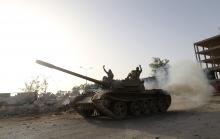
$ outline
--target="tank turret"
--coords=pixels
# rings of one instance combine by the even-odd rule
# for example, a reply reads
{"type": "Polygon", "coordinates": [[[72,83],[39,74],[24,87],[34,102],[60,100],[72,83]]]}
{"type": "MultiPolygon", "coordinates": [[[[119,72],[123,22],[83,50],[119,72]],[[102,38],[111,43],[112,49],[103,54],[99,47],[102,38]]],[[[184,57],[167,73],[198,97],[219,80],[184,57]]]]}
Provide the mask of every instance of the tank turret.
{"type": "Polygon", "coordinates": [[[62,68],[46,62],[39,60],[37,60],[36,63],[37,63],[44,66],[61,71],[74,76],[90,81],[95,83],[101,85],[103,89],[111,89],[115,91],[126,92],[131,92],[144,91],[144,87],[143,82],[142,82],[138,79],[129,79],[127,78],[123,80],[116,80],[105,78],[104,77],[102,81],[76,73],[72,71],[62,68]]]}

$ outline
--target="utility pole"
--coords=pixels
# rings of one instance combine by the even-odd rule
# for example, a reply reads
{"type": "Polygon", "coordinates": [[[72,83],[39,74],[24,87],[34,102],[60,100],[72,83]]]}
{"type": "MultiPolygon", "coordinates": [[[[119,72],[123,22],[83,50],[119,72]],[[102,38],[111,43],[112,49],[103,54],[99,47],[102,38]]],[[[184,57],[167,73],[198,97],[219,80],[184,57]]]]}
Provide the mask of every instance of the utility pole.
{"type": "MultiPolygon", "coordinates": [[[[88,71],[92,69],[92,67],[85,67],[81,66],[79,67],[85,71],[85,75],[87,76],[88,75],[88,71]]],[[[87,79],[86,81],[86,86],[87,84],[87,79]]]]}

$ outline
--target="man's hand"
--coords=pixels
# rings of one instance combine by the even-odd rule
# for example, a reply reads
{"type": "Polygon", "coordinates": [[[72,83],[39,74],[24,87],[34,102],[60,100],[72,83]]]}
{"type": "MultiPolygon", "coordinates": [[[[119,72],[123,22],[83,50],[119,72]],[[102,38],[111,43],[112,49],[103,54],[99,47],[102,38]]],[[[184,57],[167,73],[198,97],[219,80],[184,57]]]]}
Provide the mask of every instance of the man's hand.
{"type": "Polygon", "coordinates": [[[142,68],[141,65],[139,65],[140,69],[141,73],[142,72],[142,68]]]}

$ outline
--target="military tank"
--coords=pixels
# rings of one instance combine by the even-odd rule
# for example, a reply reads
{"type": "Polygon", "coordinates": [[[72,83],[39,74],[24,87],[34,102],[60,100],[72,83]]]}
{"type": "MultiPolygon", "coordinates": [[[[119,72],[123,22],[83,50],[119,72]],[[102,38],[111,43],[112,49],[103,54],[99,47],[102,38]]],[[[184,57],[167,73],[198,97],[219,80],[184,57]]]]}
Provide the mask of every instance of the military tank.
{"type": "Polygon", "coordinates": [[[166,91],[161,89],[157,89],[145,90],[143,83],[140,79],[128,79],[128,78],[121,80],[109,80],[105,78],[102,80],[98,80],[76,73],[40,60],[37,60],[36,63],[51,68],[73,75],[78,77],[95,83],[101,86],[99,89],[86,91],[85,93],[80,95],[75,98],[71,105],[73,106],[78,113],[85,117],[88,117],[97,115],[101,115],[109,117],[113,119],[123,119],[129,116],[137,116],[158,113],[166,112],[169,107],[171,103],[171,97],[166,91]]]}

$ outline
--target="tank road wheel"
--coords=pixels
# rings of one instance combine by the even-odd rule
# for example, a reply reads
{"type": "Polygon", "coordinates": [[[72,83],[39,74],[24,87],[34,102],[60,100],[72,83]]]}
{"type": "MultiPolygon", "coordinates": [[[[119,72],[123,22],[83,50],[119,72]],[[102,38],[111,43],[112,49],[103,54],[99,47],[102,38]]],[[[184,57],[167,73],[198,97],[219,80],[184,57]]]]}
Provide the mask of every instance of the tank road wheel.
{"type": "Polygon", "coordinates": [[[142,105],[142,110],[143,114],[150,114],[150,106],[149,101],[144,101],[140,104],[142,104],[141,107],[142,105]]]}
{"type": "Polygon", "coordinates": [[[157,101],[156,100],[151,100],[150,103],[150,110],[152,113],[156,113],[160,110],[158,108],[157,101]]]}
{"type": "Polygon", "coordinates": [[[122,102],[118,101],[119,102],[115,102],[113,105],[113,113],[116,115],[117,119],[122,119],[126,117],[127,113],[127,104],[124,102],[122,102]]]}
{"type": "Polygon", "coordinates": [[[162,98],[159,99],[158,104],[159,108],[161,112],[166,112],[169,107],[171,103],[171,97],[169,96],[162,98]]]}
{"type": "Polygon", "coordinates": [[[165,98],[159,98],[158,101],[158,107],[160,112],[166,112],[167,108],[168,108],[166,102],[165,98]]]}
{"type": "Polygon", "coordinates": [[[138,102],[132,102],[130,105],[129,109],[132,115],[137,116],[139,116],[141,113],[141,109],[142,111],[141,106],[142,105],[138,102]]]}

